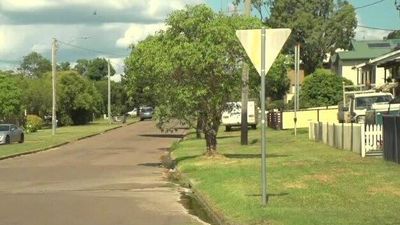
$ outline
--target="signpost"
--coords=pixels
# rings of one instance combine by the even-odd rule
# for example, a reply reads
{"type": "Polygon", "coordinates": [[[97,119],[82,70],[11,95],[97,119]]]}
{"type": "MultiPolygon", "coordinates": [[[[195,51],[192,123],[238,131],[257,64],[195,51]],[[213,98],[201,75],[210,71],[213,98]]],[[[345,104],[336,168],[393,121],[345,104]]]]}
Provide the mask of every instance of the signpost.
{"type": "Polygon", "coordinates": [[[267,188],[266,165],[266,152],[265,109],[265,75],[269,70],[290,34],[292,30],[288,29],[266,29],[263,27],[262,29],[252,30],[239,30],[235,32],[250,59],[257,70],[261,77],[261,151],[262,155],[261,164],[262,172],[261,170],[262,193],[262,205],[265,206],[267,202],[267,188]]]}

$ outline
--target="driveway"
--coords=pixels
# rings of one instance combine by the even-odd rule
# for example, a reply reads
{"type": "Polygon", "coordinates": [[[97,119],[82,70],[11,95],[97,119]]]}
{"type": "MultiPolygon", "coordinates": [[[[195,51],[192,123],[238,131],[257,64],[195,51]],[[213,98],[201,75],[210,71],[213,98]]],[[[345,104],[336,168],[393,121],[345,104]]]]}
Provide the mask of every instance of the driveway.
{"type": "Polygon", "coordinates": [[[163,178],[163,169],[159,167],[160,163],[160,157],[173,142],[179,139],[179,133],[172,135],[163,135],[155,127],[155,123],[151,121],[145,121],[121,128],[104,134],[66,145],[50,151],[0,161],[0,225],[123,225],[128,224],[147,225],[177,225],[196,224],[195,219],[186,212],[179,202],[180,195],[176,187],[172,185],[163,178]]]}

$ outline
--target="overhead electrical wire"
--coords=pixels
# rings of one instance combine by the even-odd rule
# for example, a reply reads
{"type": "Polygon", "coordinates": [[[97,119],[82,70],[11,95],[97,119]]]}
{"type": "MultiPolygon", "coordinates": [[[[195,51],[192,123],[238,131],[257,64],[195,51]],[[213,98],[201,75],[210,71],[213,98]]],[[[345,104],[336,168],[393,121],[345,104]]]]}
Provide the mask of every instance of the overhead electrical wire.
{"type": "Polygon", "coordinates": [[[79,46],[62,41],[57,39],[58,42],[65,45],[82,50],[92,52],[114,56],[121,58],[123,58],[127,57],[125,54],[125,56],[113,53],[97,50],[84,47],[79,46]]]}
{"type": "Polygon", "coordinates": [[[384,31],[388,31],[393,32],[391,31],[396,31],[396,29],[381,28],[375,27],[366,26],[362,25],[358,25],[358,27],[369,29],[380,30],[384,31]]]}
{"type": "Polygon", "coordinates": [[[372,6],[373,6],[382,2],[386,0],[378,0],[380,1],[376,1],[372,3],[371,3],[361,6],[353,8],[356,10],[369,7],[372,6]]]}

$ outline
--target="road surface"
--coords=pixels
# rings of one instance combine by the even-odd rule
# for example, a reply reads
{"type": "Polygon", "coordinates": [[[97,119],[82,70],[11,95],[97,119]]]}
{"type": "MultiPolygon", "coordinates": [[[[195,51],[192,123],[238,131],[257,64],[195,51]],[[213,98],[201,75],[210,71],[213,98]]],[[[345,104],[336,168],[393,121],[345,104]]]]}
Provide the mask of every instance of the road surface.
{"type": "Polygon", "coordinates": [[[134,225],[176,225],[197,224],[192,216],[188,215],[183,207],[179,202],[180,195],[176,188],[163,178],[163,170],[160,166],[160,157],[173,142],[178,139],[179,135],[164,135],[159,132],[151,121],[144,121],[100,135],[73,143],[45,152],[0,161],[0,225],[134,225]]]}

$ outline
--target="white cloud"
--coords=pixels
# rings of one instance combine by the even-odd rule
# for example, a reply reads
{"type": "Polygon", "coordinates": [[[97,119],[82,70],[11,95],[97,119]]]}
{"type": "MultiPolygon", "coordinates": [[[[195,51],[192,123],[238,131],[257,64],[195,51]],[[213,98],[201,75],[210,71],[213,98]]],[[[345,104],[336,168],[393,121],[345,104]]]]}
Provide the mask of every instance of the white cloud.
{"type": "Polygon", "coordinates": [[[144,39],[149,35],[155,34],[158,31],[165,29],[165,24],[163,23],[159,23],[157,24],[144,25],[142,24],[134,24],[129,27],[125,32],[124,36],[120,38],[116,41],[116,46],[118,47],[125,48],[129,47],[130,44],[135,44],[140,41],[144,39]]]}
{"type": "Polygon", "coordinates": [[[186,5],[204,3],[205,0],[150,0],[144,1],[134,0],[15,0],[0,0],[0,70],[5,68],[12,64],[18,65],[23,57],[33,51],[37,51],[45,57],[50,59],[51,42],[53,37],[66,43],[85,48],[97,50],[98,52],[74,48],[65,44],[61,44],[57,53],[58,62],[66,61],[73,62],[81,58],[91,59],[99,56],[100,51],[105,58],[122,56],[120,58],[111,60],[118,74],[123,72],[123,67],[117,65],[123,64],[123,56],[128,56],[130,51],[127,47],[131,44],[141,40],[165,27],[163,22],[173,10],[182,9],[186,5]]]}

